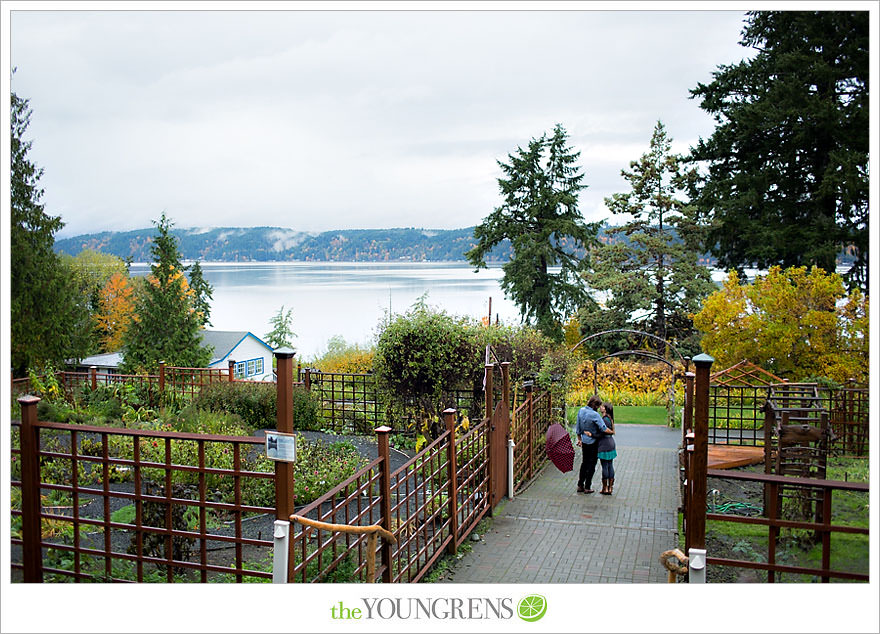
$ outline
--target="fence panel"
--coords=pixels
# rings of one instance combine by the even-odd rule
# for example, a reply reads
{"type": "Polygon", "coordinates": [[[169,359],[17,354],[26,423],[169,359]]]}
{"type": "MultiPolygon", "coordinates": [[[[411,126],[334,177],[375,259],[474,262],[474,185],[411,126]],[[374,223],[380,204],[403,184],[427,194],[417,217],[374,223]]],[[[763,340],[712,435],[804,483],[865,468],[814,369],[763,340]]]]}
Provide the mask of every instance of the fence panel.
{"type": "Polygon", "coordinates": [[[319,397],[321,404],[320,414],[325,429],[331,429],[338,433],[350,433],[369,434],[377,427],[385,424],[383,407],[374,374],[327,373],[309,370],[309,388],[319,397]]]}
{"type": "Polygon", "coordinates": [[[819,577],[823,583],[835,579],[869,581],[869,574],[832,568],[832,534],[869,535],[869,529],[853,525],[835,524],[832,515],[832,494],[867,494],[869,490],[868,484],[809,478],[800,478],[709,469],[706,476],[736,482],[760,482],[768,489],[769,508],[764,509],[764,516],[738,516],[735,511],[705,513],[706,521],[754,525],[767,527],[767,548],[758,554],[765,560],[761,561],[713,557],[711,552],[707,553],[707,565],[725,566],[751,569],[767,572],[767,582],[779,581],[778,574],[783,573],[819,577]],[[777,556],[781,528],[813,531],[821,544],[821,557],[818,566],[796,566],[781,561],[777,556]],[[788,519],[779,501],[781,488],[803,490],[807,496],[823,498],[823,511],[817,521],[796,521],[788,519]]]}
{"type": "Polygon", "coordinates": [[[178,392],[187,397],[192,398],[198,394],[204,386],[220,382],[230,382],[229,368],[198,368],[176,367],[165,367],[165,386],[178,392]]]}
{"type": "Polygon", "coordinates": [[[867,389],[855,387],[846,387],[838,389],[819,388],[819,395],[825,407],[829,412],[831,425],[834,435],[831,445],[832,449],[845,454],[858,456],[867,455],[869,444],[869,393],[867,389]]]}
{"type": "Polygon", "coordinates": [[[743,446],[752,446],[763,445],[763,427],[764,415],[762,409],[768,394],[768,386],[728,385],[711,385],[709,391],[709,444],[725,444],[743,446]]]}
{"type": "MultiPolygon", "coordinates": [[[[335,581],[344,582],[358,581],[366,582],[367,562],[367,536],[339,532],[334,533],[306,528],[297,523],[292,523],[291,530],[292,553],[296,556],[291,564],[290,581],[306,583],[335,581]]],[[[371,525],[382,523],[380,481],[384,460],[379,457],[322,496],[295,513],[301,516],[330,524],[371,525]]]]}
{"type": "Polygon", "coordinates": [[[490,418],[485,418],[464,435],[456,439],[456,444],[457,530],[456,542],[460,543],[470,534],[487,512],[489,507],[489,448],[490,418]]]}
{"type": "MultiPolygon", "coordinates": [[[[33,434],[37,467],[32,475],[18,469],[11,484],[20,494],[23,480],[34,476],[39,497],[37,535],[27,535],[22,509],[12,509],[13,524],[21,522],[22,527],[10,542],[21,548],[29,538],[39,547],[29,555],[39,562],[39,575],[47,581],[160,582],[241,582],[246,579],[271,580],[271,573],[272,523],[274,519],[274,474],[269,463],[255,459],[255,446],[262,445],[263,439],[110,428],[37,421],[28,432],[19,422],[12,423],[20,434],[33,434]]],[[[21,448],[13,448],[13,464],[22,462],[21,448]]],[[[15,562],[11,568],[24,570],[23,564],[15,562]]]]}
{"type": "Polygon", "coordinates": [[[447,431],[391,475],[390,494],[391,528],[398,540],[391,550],[393,563],[391,577],[394,582],[417,582],[449,544],[452,538],[449,510],[449,445],[452,435],[447,431]]]}
{"type": "Polygon", "coordinates": [[[532,460],[533,454],[530,448],[531,415],[532,401],[528,399],[513,411],[511,422],[511,437],[514,442],[514,492],[519,491],[523,484],[528,481],[532,472],[532,460]]]}
{"type": "Polygon", "coordinates": [[[553,414],[551,394],[549,391],[545,391],[536,396],[533,400],[532,435],[533,440],[532,449],[533,459],[532,457],[533,471],[530,477],[534,477],[546,463],[548,459],[546,452],[546,435],[547,429],[553,422],[553,414]]]}

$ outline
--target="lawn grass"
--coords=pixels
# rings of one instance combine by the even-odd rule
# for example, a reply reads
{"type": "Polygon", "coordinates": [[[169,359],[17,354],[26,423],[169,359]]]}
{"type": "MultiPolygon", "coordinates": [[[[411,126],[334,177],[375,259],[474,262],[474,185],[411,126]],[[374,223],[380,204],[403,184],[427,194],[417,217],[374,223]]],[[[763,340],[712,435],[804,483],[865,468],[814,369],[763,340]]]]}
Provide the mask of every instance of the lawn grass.
{"type": "MultiPolygon", "coordinates": [[[[732,552],[715,554],[715,556],[725,556],[759,562],[767,562],[768,527],[720,521],[706,521],[706,536],[716,550],[720,547],[731,548],[732,552]]],[[[822,544],[811,541],[812,531],[800,529],[781,528],[776,553],[776,562],[780,563],[817,569],[821,568],[822,544]]],[[[868,535],[833,532],[831,536],[831,570],[868,574],[869,548],[868,535]]],[[[869,526],[867,494],[861,492],[833,491],[832,496],[832,524],[865,528],[869,526]]],[[[864,458],[831,456],[828,461],[827,479],[865,482],[869,481],[868,460],[864,458]]],[[[776,580],[783,582],[815,582],[819,580],[817,576],[788,573],[777,573],[776,580]]],[[[756,581],[764,581],[768,575],[764,572],[754,573],[756,581]]],[[[831,579],[833,583],[848,582],[840,579],[831,579]]]]}
{"type": "MultiPolygon", "coordinates": [[[[614,410],[616,423],[627,424],[662,425],[666,426],[667,420],[667,408],[660,406],[615,406],[614,410]]],[[[572,428],[576,423],[577,412],[581,408],[575,407],[568,407],[567,412],[567,421],[572,428]]]]}

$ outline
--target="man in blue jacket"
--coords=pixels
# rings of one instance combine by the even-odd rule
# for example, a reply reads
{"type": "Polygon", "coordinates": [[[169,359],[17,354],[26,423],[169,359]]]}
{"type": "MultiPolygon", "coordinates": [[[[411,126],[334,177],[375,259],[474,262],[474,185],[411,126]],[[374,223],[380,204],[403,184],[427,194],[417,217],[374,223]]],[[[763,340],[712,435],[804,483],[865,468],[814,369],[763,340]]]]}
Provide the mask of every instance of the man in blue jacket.
{"type": "Polygon", "coordinates": [[[582,448],[582,462],[579,473],[577,492],[589,494],[595,492],[590,486],[594,475],[598,458],[598,447],[597,438],[607,429],[598,410],[602,403],[602,399],[597,395],[592,395],[588,401],[587,406],[581,408],[577,414],[576,435],[582,448]]]}

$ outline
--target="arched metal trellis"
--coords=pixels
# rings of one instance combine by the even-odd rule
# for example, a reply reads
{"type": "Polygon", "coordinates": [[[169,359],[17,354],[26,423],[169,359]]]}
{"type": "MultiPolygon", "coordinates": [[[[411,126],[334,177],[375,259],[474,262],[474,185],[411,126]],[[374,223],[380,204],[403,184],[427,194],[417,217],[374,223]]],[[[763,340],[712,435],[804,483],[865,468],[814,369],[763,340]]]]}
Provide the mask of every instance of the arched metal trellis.
{"type": "MultiPolygon", "coordinates": [[[[605,359],[621,356],[637,356],[646,358],[666,364],[673,375],[669,390],[670,424],[673,418],[675,405],[674,400],[676,375],[674,362],[665,356],[653,351],[634,349],[627,349],[603,355],[593,360],[593,381],[594,393],[598,395],[598,363],[605,359]]],[[[628,334],[647,338],[663,344],[666,350],[671,351],[673,359],[677,358],[681,363],[686,373],[691,359],[684,357],[670,342],[658,336],[645,332],[628,329],[614,329],[593,334],[583,338],[569,350],[573,352],[583,344],[591,340],[608,335],[621,334],[628,334]]]]}
{"type": "MultiPolygon", "coordinates": [[[[661,343],[674,353],[675,357],[679,359],[687,371],[689,359],[681,355],[679,351],[668,341],[658,336],[646,332],[628,329],[614,329],[592,334],[583,338],[569,350],[573,352],[583,344],[591,340],[604,336],[614,334],[630,334],[648,338],[661,343]]],[[[632,353],[646,351],[629,350],[625,351],[621,351],[621,353],[625,352],[632,353]]]]}

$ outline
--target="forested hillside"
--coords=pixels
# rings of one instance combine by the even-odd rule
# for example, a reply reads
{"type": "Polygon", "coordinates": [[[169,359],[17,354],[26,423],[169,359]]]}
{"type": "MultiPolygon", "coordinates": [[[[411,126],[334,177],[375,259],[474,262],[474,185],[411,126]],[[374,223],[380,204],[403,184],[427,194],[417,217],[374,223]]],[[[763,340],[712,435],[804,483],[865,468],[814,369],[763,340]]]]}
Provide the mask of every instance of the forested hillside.
{"type": "MultiPolygon", "coordinates": [[[[341,230],[318,233],[309,233],[274,227],[249,228],[173,229],[173,234],[179,239],[181,256],[187,260],[244,262],[248,261],[459,261],[464,259],[463,253],[474,246],[473,227],[450,230],[430,230],[410,228],[394,229],[341,230]]],[[[111,254],[137,262],[149,261],[151,240],[156,230],[152,228],[125,232],[104,232],[56,240],[55,247],[58,252],[76,255],[85,248],[111,254]]],[[[493,251],[489,259],[493,261],[505,261],[509,258],[510,245],[505,243],[493,251]]]]}

